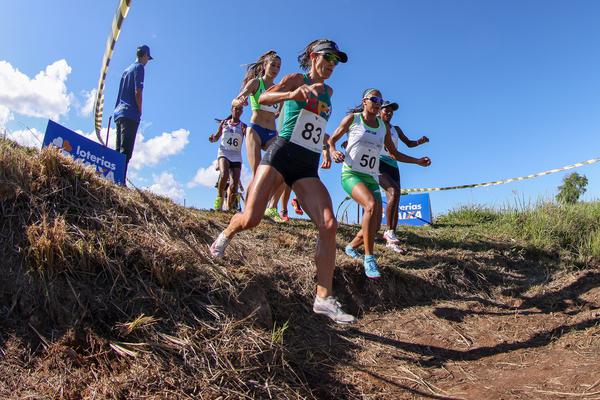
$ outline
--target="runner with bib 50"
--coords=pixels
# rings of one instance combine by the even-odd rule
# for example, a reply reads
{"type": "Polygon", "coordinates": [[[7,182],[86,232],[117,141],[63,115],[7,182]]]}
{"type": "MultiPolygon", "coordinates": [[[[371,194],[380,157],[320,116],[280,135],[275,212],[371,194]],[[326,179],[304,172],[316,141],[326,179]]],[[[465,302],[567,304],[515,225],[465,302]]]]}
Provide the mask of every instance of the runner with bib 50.
{"type": "Polygon", "coordinates": [[[373,279],[379,278],[380,274],[374,254],[374,239],[381,225],[382,211],[382,199],[377,178],[379,174],[379,160],[384,144],[392,157],[401,162],[414,163],[423,166],[430,166],[430,158],[425,157],[417,159],[398,152],[391,137],[390,128],[377,116],[384,101],[379,90],[371,88],[364,91],[361,105],[350,110],[348,115],[344,118],[329,140],[331,154],[335,162],[344,162],[341,179],[344,190],[358,203],[363,207],[364,213],[361,229],[345,249],[346,254],[355,259],[360,259],[360,255],[355,249],[363,244],[365,250],[364,269],[367,277],[373,279]],[[335,144],[347,132],[349,137],[346,149],[346,155],[336,149],[335,144]]]}

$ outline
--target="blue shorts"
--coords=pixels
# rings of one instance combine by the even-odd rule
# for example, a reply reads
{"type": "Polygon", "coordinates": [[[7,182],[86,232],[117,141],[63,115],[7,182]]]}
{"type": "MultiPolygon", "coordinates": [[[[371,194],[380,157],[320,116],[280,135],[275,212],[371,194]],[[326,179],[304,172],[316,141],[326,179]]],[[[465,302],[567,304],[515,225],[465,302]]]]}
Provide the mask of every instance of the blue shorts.
{"type": "Polygon", "coordinates": [[[250,122],[249,127],[252,129],[259,135],[261,142],[261,146],[263,146],[269,141],[273,138],[277,136],[277,131],[268,129],[256,124],[250,122]]]}

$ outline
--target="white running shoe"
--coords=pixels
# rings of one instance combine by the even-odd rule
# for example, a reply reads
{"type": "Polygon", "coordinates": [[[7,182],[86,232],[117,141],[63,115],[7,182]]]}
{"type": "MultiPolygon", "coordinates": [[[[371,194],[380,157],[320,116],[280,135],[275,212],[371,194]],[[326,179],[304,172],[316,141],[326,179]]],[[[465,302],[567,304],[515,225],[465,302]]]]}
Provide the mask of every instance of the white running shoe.
{"type": "Polygon", "coordinates": [[[394,231],[390,230],[388,230],[384,232],[383,236],[385,240],[389,243],[399,243],[400,241],[397,237],[394,231]]]}
{"type": "Polygon", "coordinates": [[[315,296],[315,299],[313,307],[313,311],[318,314],[322,314],[327,316],[335,322],[341,324],[350,324],[354,323],[358,320],[353,316],[344,312],[342,309],[340,304],[335,297],[331,296],[324,298],[318,297],[320,296],[315,296]]]}
{"type": "Polygon", "coordinates": [[[216,258],[222,258],[224,255],[225,250],[228,245],[230,241],[224,234],[223,231],[217,238],[210,246],[209,249],[212,256],[216,258]]]}
{"type": "Polygon", "coordinates": [[[386,247],[397,253],[403,254],[406,253],[406,250],[402,248],[397,244],[396,243],[388,242],[386,245],[386,247]]]}

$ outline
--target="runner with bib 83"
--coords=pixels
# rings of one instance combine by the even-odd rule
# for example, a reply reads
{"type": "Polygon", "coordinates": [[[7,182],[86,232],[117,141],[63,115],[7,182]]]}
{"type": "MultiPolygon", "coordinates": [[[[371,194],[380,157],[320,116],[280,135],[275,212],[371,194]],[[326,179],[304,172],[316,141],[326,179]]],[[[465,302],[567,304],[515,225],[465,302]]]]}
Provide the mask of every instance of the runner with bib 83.
{"type": "Polygon", "coordinates": [[[347,61],[347,55],[339,49],[335,41],[320,39],[310,43],[298,57],[300,67],[309,73],[303,74],[297,73],[288,75],[279,83],[270,88],[260,96],[259,103],[267,105],[285,102],[282,128],[276,141],[270,146],[257,171],[249,189],[244,212],[234,216],[227,227],[209,248],[214,257],[222,257],[226,247],[235,234],[259,224],[271,193],[284,182],[295,192],[305,211],[319,229],[315,258],[317,273],[317,284],[313,312],[327,316],[337,323],[352,323],[356,320],[352,315],[345,313],[332,292],[333,274],[335,266],[337,225],[330,195],[318,175],[321,153],[324,157],[322,167],[328,169],[331,165],[330,153],[324,144],[326,123],[331,114],[331,97],[334,90],[324,83],[332,74],[336,65],[347,61]]]}
{"type": "Polygon", "coordinates": [[[378,182],[376,178],[379,174],[379,159],[384,145],[394,159],[403,162],[417,164],[423,166],[429,166],[431,162],[427,157],[417,159],[398,152],[391,137],[390,128],[377,116],[384,101],[379,90],[371,88],[363,92],[361,105],[350,110],[348,115],[343,119],[329,140],[330,152],[335,162],[344,162],[341,179],[343,188],[364,210],[362,225],[360,230],[352,241],[347,246],[344,252],[353,258],[359,259],[360,255],[355,249],[363,244],[365,250],[364,265],[365,273],[368,278],[375,279],[379,278],[380,274],[374,254],[374,239],[381,225],[382,211],[382,200],[378,182]],[[346,149],[346,155],[336,149],[336,142],[348,132],[348,143],[346,149]]]}

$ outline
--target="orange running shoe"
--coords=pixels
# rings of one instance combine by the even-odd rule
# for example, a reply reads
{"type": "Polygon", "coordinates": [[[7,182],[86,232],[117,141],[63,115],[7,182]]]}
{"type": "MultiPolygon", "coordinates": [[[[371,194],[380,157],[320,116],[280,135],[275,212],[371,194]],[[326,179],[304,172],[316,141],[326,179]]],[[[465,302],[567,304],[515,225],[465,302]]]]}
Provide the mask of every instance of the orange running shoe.
{"type": "Polygon", "coordinates": [[[303,211],[296,197],[291,201],[291,205],[293,206],[294,210],[297,215],[303,215],[304,212],[303,211]]]}

